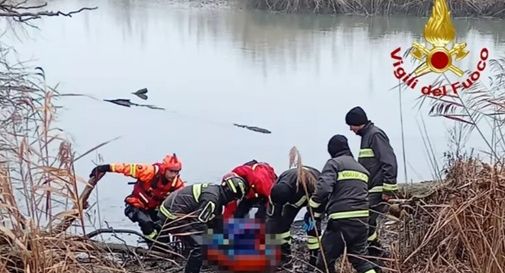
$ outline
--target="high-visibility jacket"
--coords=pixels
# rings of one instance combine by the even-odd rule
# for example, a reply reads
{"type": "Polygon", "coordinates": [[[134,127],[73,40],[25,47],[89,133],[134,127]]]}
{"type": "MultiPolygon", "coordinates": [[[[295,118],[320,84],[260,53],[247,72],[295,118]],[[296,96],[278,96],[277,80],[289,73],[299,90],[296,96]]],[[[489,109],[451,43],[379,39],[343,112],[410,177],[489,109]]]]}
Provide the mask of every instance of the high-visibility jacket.
{"type": "Polygon", "coordinates": [[[111,172],[121,173],[125,175],[130,176],[137,179],[131,194],[125,198],[125,202],[135,207],[148,210],[157,208],[170,192],[172,192],[184,186],[184,182],[177,176],[171,181],[167,181],[160,165],[156,163],[151,165],[145,164],[110,163],[111,172]]]}
{"type": "Polygon", "coordinates": [[[160,207],[159,213],[169,220],[173,220],[185,217],[189,219],[196,218],[200,224],[214,223],[213,219],[222,215],[222,207],[235,198],[231,193],[224,190],[222,186],[206,183],[200,183],[198,184],[188,185],[176,191],[165,199],[160,207]]]}
{"type": "MultiPolygon", "coordinates": [[[[247,199],[264,198],[266,207],[268,203],[268,198],[270,195],[271,189],[273,185],[277,178],[274,168],[269,165],[268,163],[260,162],[254,160],[243,165],[237,167],[232,170],[232,172],[243,178],[248,183],[249,187],[249,191],[244,198],[247,199]]],[[[237,201],[235,201],[230,203],[225,207],[224,216],[225,219],[229,218],[233,216],[236,210],[237,206],[237,201]]]]}
{"type": "Polygon", "coordinates": [[[336,219],[360,218],[369,216],[368,187],[368,182],[369,172],[353,158],[351,152],[347,150],[339,153],[333,158],[328,160],[323,169],[317,183],[315,192],[309,200],[309,205],[317,215],[315,217],[321,217],[325,211],[330,219],[338,220],[336,219]]]}
{"type": "MultiPolygon", "coordinates": [[[[303,166],[301,175],[305,176],[306,186],[305,188],[300,180],[300,171],[296,168],[292,168],[281,173],[275,184],[272,188],[270,198],[270,202],[267,214],[269,218],[267,221],[267,231],[277,234],[277,238],[283,241],[283,243],[291,244],[292,235],[290,229],[292,223],[301,208],[308,205],[308,199],[313,194],[315,187],[310,180],[315,181],[319,178],[320,172],[315,168],[307,166],[303,166]]],[[[310,250],[314,250],[319,248],[319,241],[316,235],[320,233],[320,219],[316,218],[316,228],[318,233],[313,229],[307,231],[307,245],[310,250]]],[[[307,211],[306,217],[311,217],[307,211]]]]}
{"type": "Polygon", "coordinates": [[[387,136],[381,129],[377,127],[371,122],[370,122],[357,133],[361,136],[361,146],[357,161],[364,166],[370,172],[369,187],[369,192],[371,193],[394,192],[398,190],[397,179],[397,160],[395,154],[387,136]]]}
{"type": "MultiPolygon", "coordinates": [[[[298,183],[298,172],[297,168],[292,168],[287,170],[280,174],[273,187],[281,189],[282,187],[282,196],[273,196],[273,192],[271,198],[274,204],[289,204],[296,208],[300,208],[308,204],[307,194],[309,198],[316,189],[307,184],[307,193],[305,191],[303,185],[298,183]]],[[[303,166],[302,170],[309,180],[309,176],[316,180],[319,178],[320,172],[316,169],[312,167],[307,166],[303,166]]],[[[278,208],[274,208],[277,209],[282,210],[282,207],[278,208]]]]}

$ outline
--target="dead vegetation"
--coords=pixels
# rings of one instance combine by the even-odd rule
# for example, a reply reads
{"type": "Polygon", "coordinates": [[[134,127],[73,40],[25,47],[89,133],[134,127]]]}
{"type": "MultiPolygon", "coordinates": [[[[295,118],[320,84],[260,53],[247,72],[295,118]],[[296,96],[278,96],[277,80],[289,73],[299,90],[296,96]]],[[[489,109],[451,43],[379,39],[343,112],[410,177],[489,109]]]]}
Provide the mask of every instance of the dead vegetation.
{"type": "MultiPolygon", "coordinates": [[[[103,143],[92,149],[79,155],[73,150],[70,142],[66,140],[63,130],[54,126],[57,106],[58,92],[46,84],[44,70],[39,67],[29,67],[25,63],[13,62],[16,58],[13,50],[1,45],[0,50],[0,241],[0,272],[38,272],[42,273],[73,272],[126,272],[125,264],[137,264],[141,269],[146,261],[154,257],[174,266],[171,254],[139,249],[123,244],[107,244],[91,240],[77,234],[86,234],[89,230],[85,229],[86,215],[83,210],[88,206],[87,200],[96,183],[100,179],[87,181],[79,178],[74,169],[75,162],[95,149],[107,143],[103,143]]],[[[72,15],[88,8],[68,13],[47,11],[43,10],[46,4],[34,6],[26,2],[0,1],[0,17],[15,23],[24,23],[45,16],[72,15]]]]}
{"type": "Polygon", "coordinates": [[[458,272],[493,273],[504,272],[505,258],[505,170],[502,164],[490,165],[476,159],[462,157],[460,158],[450,158],[451,164],[444,183],[437,185],[429,196],[421,199],[413,199],[409,204],[404,206],[405,210],[401,217],[398,242],[394,247],[397,261],[396,266],[400,272],[458,272]]]}
{"type": "MultiPolygon", "coordinates": [[[[78,183],[73,164],[75,157],[70,145],[62,136],[59,129],[53,127],[55,108],[53,104],[55,92],[44,85],[42,69],[38,69],[31,72],[20,65],[12,65],[4,58],[0,63],[0,121],[1,125],[0,138],[0,216],[2,220],[0,239],[2,243],[0,249],[0,266],[3,272],[86,272],[85,266],[77,262],[80,251],[93,250],[92,245],[72,237],[68,237],[60,233],[64,230],[54,229],[60,219],[71,212],[70,208],[75,204],[77,209],[82,212],[82,205],[78,201],[78,183]]],[[[88,259],[96,264],[98,270],[101,266],[111,267],[107,260],[102,260],[93,255],[88,255],[88,259]]],[[[79,221],[83,223],[81,212],[79,221]]],[[[5,49],[2,56],[7,56],[5,49]]]]}
{"type": "MultiPolygon", "coordinates": [[[[163,252],[121,244],[105,243],[91,240],[91,236],[78,236],[78,234],[90,234],[86,227],[86,215],[85,210],[89,205],[87,201],[96,184],[102,176],[86,181],[79,178],[74,169],[75,162],[95,149],[108,143],[105,142],[77,156],[60,128],[56,128],[53,124],[56,114],[57,91],[46,85],[42,68],[33,69],[17,64],[11,64],[7,62],[8,51],[4,48],[0,65],[0,216],[2,222],[0,226],[0,272],[126,272],[126,266],[136,266],[145,270],[148,261],[153,259],[172,266],[172,270],[178,269],[175,259],[180,257],[169,248],[163,252]]],[[[118,230],[112,233],[130,232],[118,230]]]]}
{"type": "Polygon", "coordinates": [[[27,23],[29,21],[31,21],[45,17],[52,16],[60,16],[71,17],[75,14],[85,11],[94,10],[98,7],[84,7],[69,12],[55,11],[48,10],[48,3],[46,2],[27,1],[13,0],[4,0],[0,2],[0,18],[5,18],[13,21],[17,23],[27,23]]]}
{"type": "MultiPolygon", "coordinates": [[[[390,267],[401,272],[455,272],[500,273],[505,272],[505,173],[504,165],[505,151],[505,139],[502,129],[504,123],[505,105],[505,59],[490,60],[490,71],[489,84],[479,81],[468,91],[461,92],[457,95],[448,95],[443,97],[425,96],[420,97],[421,106],[428,103],[430,107],[429,115],[442,117],[455,121],[456,125],[451,132],[451,150],[446,155],[446,164],[443,182],[433,184],[429,193],[420,197],[409,194],[402,205],[403,210],[399,217],[396,231],[397,241],[390,243],[394,256],[390,267]],[[478,136],[485,148],[477,153],[473,149],[469,153],[464,147],[465,141],[472,133],[478,136]]],[[[437,87],[448,83],[448,79],[442,74],[435,84],[437,87]]]]}
{"type": "MultiPolygon", "coordinates": [[[[408,1],[402,0],[249,0],[249,4],[256,8],[286,12],[304,12],[361,15],[369,16],[376,15],[405,15],[428,16],[431,11],[432,0],[412,0],[408,1]]],[[[490,17],[505,18],[505,3],[500,0],[484,0],[480,1],[464,0],[447,0],[453,16],[462,17],[490,17]]]]}
{"type": "MultiPolygon", "coordinates": [[[[56,115],[55,103],[59,93],[45,83],[43,70],[10,63],[7,57],[12,53],[7,49],[0,47],[0,272],[126,272],[128,268],[136,268],[145,272],[159,270],[166,272],[174,272],[180,269],[180,261],[167,254],[133,247],[123,244],[107,244],[67,233],[71,226],[84,234],[89,234],[84,225],[86,201],[96,181],[86,181],[79,179],[74,170],[74,163],[88,153],[76,154],[60,129],[54,127],[53,122],[56,115]]],[[[455,136],[477,131],[488,147],[489,163],[472,157],[465,157],[458,148],[449,158],[445,182],[434,186],[432,193],[422,196],[408,197],[393,234],[382,233],[393,255],[384,271],[397,272],[456,272],[505,273],[505,172],[503,162],[505,151],[505,138],[502,132],[505,110],[505,60],[493,60],[490,65],[495,73],[490,86],[476,85],[472,91],[456,96],[443,98],[423,97],[423,100],[431,100],[432,106],[430,113],[455,120],[462,124],[455,136]],[[488,124],[491,128],[484,128],[480,124],[488,124]]],[[[304,240],[295,239],[296,266],[292,272],[304,272],[306,252],[304,240]]],[[[301,228],[295,225],[294,232],[302,236],[301,228]]],[[[339,267],[345,268],[349,265],[345,260],[339,267]]]]}

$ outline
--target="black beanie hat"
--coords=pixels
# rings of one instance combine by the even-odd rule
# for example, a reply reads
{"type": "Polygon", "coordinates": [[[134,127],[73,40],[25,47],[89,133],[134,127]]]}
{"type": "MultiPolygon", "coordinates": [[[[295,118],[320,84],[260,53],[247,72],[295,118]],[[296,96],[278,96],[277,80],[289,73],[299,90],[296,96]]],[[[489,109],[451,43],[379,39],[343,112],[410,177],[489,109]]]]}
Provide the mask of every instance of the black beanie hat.
{"type": "Polygon", "coordinates": [[[342,135],[335,135],[329,140],[328,147],[328,153],[329,153],[331,157],[335,157],[336,154],[343,151],[350,151],[350,149],[348,145],[348,141],[346,137],[342,135]]]}
{"type": "Polygon", "coordinates": [[[357,107],[352,108],[346,115],[345,119],[347,124],[357,126],[366,124],[369,121],[365,112],[361,107],[357,106],[357,107]]]}

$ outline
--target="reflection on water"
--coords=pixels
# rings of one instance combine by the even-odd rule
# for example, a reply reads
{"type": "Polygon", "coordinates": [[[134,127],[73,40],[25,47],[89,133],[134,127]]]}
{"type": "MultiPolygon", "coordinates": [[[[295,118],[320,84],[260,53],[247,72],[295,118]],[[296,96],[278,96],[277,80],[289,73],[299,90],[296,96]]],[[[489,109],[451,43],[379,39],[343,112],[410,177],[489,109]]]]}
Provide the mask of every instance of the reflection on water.
{"type": "MultiPolygon", "coordinates": [[[[259,11],[225,9],[221,10],[211,9],[193,9],[189,11],[186,5],[171,1],[150,1],[134,0],[116,1],[112,0],[97,4],[105,15],[98,17],[96,13],[87,13],[82,15],[87,24],[86,33],[89,35],[96,32],[96,28],[110,23],[120,32],[124,42],[138,42],[142,48],[146,48],[146,40],[153,29],[177,28],[179,43],[199,43],[204,40],[227,39],[243,51],[244,55],[256,63],[274,62],[282,67],[300,64],[299,59],[313,58],[315,65],[319,63],[322,49],[329,49],[335,61],[344,54],[343,48],[353,47],[356,42],[361,42],[360,35],[371,43],[382,43],[384,39],[419,39],[428,18],[396,17],[391,18],[378,16],[366,18],[357,16],[328,16],[275,14],[259,11]],[[89,18],[93,18],[93,28],[89,26],[89,18]]],[[[492,41],[496,45],[505,42],[504,31],[501,20],[455,19],[455,24],[460,40],[472,42],[473,37],[492,41]]],[[[83,1],[74,3],[73,6],[82,5],[91,6],[93,2],[83,1]]],[[[155,35],[166,35],[162,30],[155,35]]]]}
{"type": "MultiPolygon", "coordinates": [[[[398,157],[400,181],[404,181],[398,91],[389,89],[398,83],[393,77],[390,52],[397,47],[407,48],[413,41],[420,40],[426,18],[382,17],[367,18],[346,16],[285,15],[230,8],[196,8],[186,2],[131,0],[85,1],[51,1],[52,9],[72,10],[82,6],[98,6],[99,10],[68,18],[49,18],[39,23],[40,30],[30,31],[31,39],[2,41],[14,44],[24,58],[35,58],[35,64],[44,67],[50,85],[58,83],[61,92],[84,92],[99,98],[131,98],[130,93],[144,87],[150,89],[148,102],[170,110],[166,112],[145,109],[127,108],[80,98],[70,98],[60,101],[65,107],[58,122],[75,142],[75,148],[82,152],[101,142],[119,136],[123,137],[99,150],[106,162],[152,162],[160,159],[169,151],[180,155],[184,165],[183,178],[191,182],[216,181],[226,172],[238,164],[254,158],[270,162],[279,173],[287,168],[288,151],[294,144],[298,147],[305,163],[321,169],[327,159],[326,143],[333,134],[341,133],[347,136],[355,154],[359,146],[359,138],[350,132],[344,122],[344,114],[355,105],[362,105],[376,124],[388,133],[398,157]],[[231,126],[233,122],[259,126],[272,130],[272,135],[259,134],[231,126]]],[[[414,108],[418,94],[407,90],[402,97],[408,179],[416,181],[431,178],[431,170],[419,130],[420,117],[427,116],[414,108]]],[[[474,20],[455,20],[459,40],[467,42],[471,53],[459,66],[473,67],[481,47],[487,46],[495,56],[503,53],[505,32],[502,21],[474,20]]],[[[100,184],[100,200],[111,212],[106,217],[112,225],[131,226],[122,215],[122,200],[131,190],[126,178],[110,173],[100,184]]],[[[426,121],[434,151],[441,155],[447,148],[447,129],[452,123],[433,118],[426,121]]],[[[77,165],[77,171],[85,176],[93,165],[96,155],[83,158],[77,165]]],[[[477,137],[471,144],[481,147],[477,137]]]]}
{"type": "MultiPolygon", "coordinates": [[[[283,67],[300,64],[299,59],[312,58],[317,65],[321,57],[320,51],[326,48],[330,50],[333,58],[337,60],[345,54],[343,48],[353,47],[356,42],[360,43],[362,39],[356,36],[363,36],[371,43],[382,43],[384,39],[389,39],[393,37],[397,39],[419,39],[428,18],[396,17],[392,18],[386,17],[329,16],[272,14],[261,11],[241,11],[229,10],[225,11],[201,10],[190,12],[183,10],[170,11],[170,16],[166,16],[161,24],[175,24],[181,33],[194,37],[196,42],[208,39],[229,39],[242,49],[245,55],[255,62],[264,63],[268,61],[278,63],[283,67]]],[[[141,1],[125,1],[121,4],[124,9],[118,9],[116,5],[110,7],[118,26],[127,29],[122,31],[133,36],[129,38],[143,37],[149,25],[158,21],[168,11],[161,9],[156,9],[137,4],[141,1]],[[132,23],[137,30],[132,34],[132,23]],[[131,17],[134,12],[136,17],[131,17]]],[[[481,39],[492,40],[496,44],[503,44],[504,38],[503,20],[498,20],[455,19],[455,23],[459,39],[472,43],[472,38],[476,35],[481,39]]]]}

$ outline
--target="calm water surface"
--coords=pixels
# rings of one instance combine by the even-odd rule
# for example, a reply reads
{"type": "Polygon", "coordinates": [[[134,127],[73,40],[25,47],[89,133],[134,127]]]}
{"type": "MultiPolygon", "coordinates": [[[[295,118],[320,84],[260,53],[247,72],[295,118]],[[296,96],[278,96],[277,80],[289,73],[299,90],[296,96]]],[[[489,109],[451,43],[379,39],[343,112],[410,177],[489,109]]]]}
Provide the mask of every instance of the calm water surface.
{"type": "MultiPolygon", "coordinates": [[[[390,89],[399,82],[393,77],[390,52],[397,47],[405,48],[420,38],[426,18],[368,18],[343,16],[287,15],[272,14],[244,9],[199,7],[171,1],[112,0],[108,1],[51,1],[51,9],[71,10],[84,6],[99,6],[98,10],[67,18],[51,18],[39,22],[40,30],[17,31],[20,39],[2,38],[2,42],[16,46],[20,56],[45,69],[48,82],[64,93],[85,93],[100,99],[129,98],[138,103],[153,104],[168,109],[164,111],[138,107],[127,108],[87,98],[65,98],[58,102],[64,106],[57,122],[72,140],[77,151],[82,152],[104,141],[120,136],[117,140],[77,162],[78,173],[85,177],[100,157],[106,162],[153,162],[160,159],[168,152],[176,152],[184,162],[183,178],[190,182],[217,181],[228,170],[253,158],[271,163],[279,173],[288,167],[288,151],[294,144],[298,147],[306,164],[321,168],[327,159],[326,143],[333,134],[340,133],[347,136],[356,156],[359,146],[359,138],[350,132],[344,121],[345,113],[354,106],[362,105],[376,124],[387,132],[398,157],[400,181],[405,181],[401,139],[399,91],[390,89]],[[232,123],[256,125],[271,130],[273,134],[265,135],[234,127],[232,123]],[[144,87],[149,89],[149,100],[144,102],[129,93],[144,87]]],[[[404,90],[402,97],[406,159],[409,182],[432,179],[432,172],[418,126],[424,116],[433,147],[442,166],[441,154],[448,149],[448,130],[453,124],[438,118],[427,118],[427,107],[418,112],[416,105],[419,93],[404,90]]],[[[468,69],[475,65],[480,48],[489,47],[493,58],[504,53],[505,29],[502,21],[474,20],[455,20],[459,39],[467,42],[472,53],[459,65],[468,69]]],[[[123,215],[123,200],[133,187],[127,184],[131,179],[109,173],[101,182],[98,191],[102,226],[105,221],[116,227],[134,227],[123,215]]],[[[469,144],[482,147],[476,136],[469,144]]]]}

